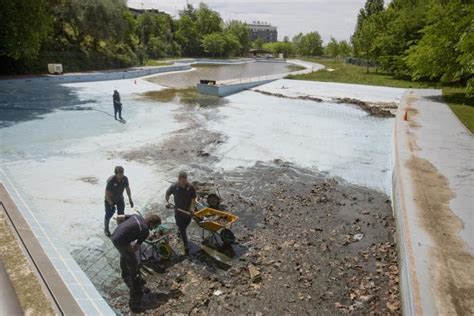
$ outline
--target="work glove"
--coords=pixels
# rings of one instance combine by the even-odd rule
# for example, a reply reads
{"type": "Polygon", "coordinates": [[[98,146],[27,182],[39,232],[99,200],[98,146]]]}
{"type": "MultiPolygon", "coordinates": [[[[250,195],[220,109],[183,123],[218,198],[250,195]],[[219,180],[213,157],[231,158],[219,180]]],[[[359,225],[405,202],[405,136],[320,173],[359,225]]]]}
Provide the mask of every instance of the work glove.
{"type": "Polygon", "coordinates": [[[134,203],[133,203],[132,199],[129,199],[130,207],[133,208],[134,207],[134,203]]]}

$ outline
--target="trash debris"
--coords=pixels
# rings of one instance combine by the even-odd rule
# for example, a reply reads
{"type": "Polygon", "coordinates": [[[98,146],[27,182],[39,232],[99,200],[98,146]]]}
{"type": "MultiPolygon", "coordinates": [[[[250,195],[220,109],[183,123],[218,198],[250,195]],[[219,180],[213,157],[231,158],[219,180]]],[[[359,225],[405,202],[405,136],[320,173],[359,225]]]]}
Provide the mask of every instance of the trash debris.
{"type": "Polygon", "coordinates": [[[219,296],[223,294],[224,293],[220,290],[217,290],[213,292],[214,297],[215,296],[219,296]]]}
{"type": "Polygon", "coordinates": [[[358,241],[360,241],[364,236],[365,235],[361,233],[357,233],[359,234],[356,234],[353,236],[353,240],[358,241]]]}
{"type": "MultiPolygon", "coordinates": [[[[178,249],[176,258],[170,260],[165,273],[156,273],[148,277],[147,285],[153,292],[166,297],[157,308],[152,302],[147,313],[171,315],[181,313],[188,315],[208,314],[213,315],[224,313],[235,315],[321,314],[396,315],[401,314],[397,257],[397,248],[393,241],[395,227],[390,204],[385,204],[386,196],[381,193],[335,181],[287,163],[280,162],[269,166],[262,163],[247,169],[213,173],[202,181],[216,181],[227,208],[239,216],[239,223],[233,228],[239,244],[232,244],[230,249],[218,249],[209,244],[201,244],[202,232],[196,224],[188,227],[190,239],[194,243],[190,256],[184,258],[179,255],[182,245],[176,237],[171,239],[172,249],[178,249]]],[[[116,283],[99,289],[112,297],[106,300],[120,313],[127,313],[127,300],[120,295],[128,296],[127,288],[120,279],[116,283]]]]}
{"type": "Polygon", "coordinates": [[[249,263],[248,268],[249,273],[251,281],[254,283],[260,282],[262,279],[261,275],[259,271],[254,265],[250,264],[249,263]]]}

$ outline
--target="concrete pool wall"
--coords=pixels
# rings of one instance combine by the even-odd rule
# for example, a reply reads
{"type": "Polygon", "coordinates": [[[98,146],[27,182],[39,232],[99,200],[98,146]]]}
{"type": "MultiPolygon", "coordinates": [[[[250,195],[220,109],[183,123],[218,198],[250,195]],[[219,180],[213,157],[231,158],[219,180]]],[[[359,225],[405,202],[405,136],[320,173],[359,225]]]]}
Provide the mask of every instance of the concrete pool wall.
{"type": "MultiPolygon", "coordinates": [[[[47,75],[27,77],[0,79],[0,86],[6,86],[18,83],[31,83],[38,84],[42,83],[47,84],[55,83],[60,84],[64,83],[87,82],[102,81],[111,80],[130,79],[148,76],[158,74],[179,71],[183,71],[192,69],[192,65],[202,64],[203,65],[226,65],[239,64],[253,62],[262,62],[252,59],[244,58],[246,59],[228,60],[194,59],[175,60],[174,65],[153,67],[154,66],[132,68],[101,72],[73,73],[68,73],[61,75],[47,75]]],[[[296,62],[287,61],[291,63],[299,64],[296,62]]]]}
{"type": "Polygon", "coordinates": [[[474,311],[474,298],[468,294],[474,292],[474,174],[472,166],[474,155],[474,140],[471,134],[441,99],[441,90],[410,90],[406,92],[399,107],[395,121],[392,142],[392,206],[397,226],[396,234],[399,251],[399,271],[403,315],[468,315],[474,311]]]}
{"type": "Polygon", "coordinates": [[[56,84],[83,82],[87,82],[113,80],[129,79],[142,77],[162,73],[177,71],[191,70],[191,64],[181,64],[179,65],[175,65],[156,67],[133,68],[122,70],[106,72],[80,73],[75,73],[60,75],[47,75],[28,78],[16,78],[0,80],[0,87],[14,84],[23,83],[42,84],[40,83],[49,84],[57,83],[56,84]]]}
{"type": "Polygon", "coordinates": [[[203,94],[215,96],[222,97],[228,96],[260,85],[271,82],[278,79],[269,79],[265,80],[259,80],[241,83],[225,85],[219,85],[197,84],[197,91],[203,94]]]}

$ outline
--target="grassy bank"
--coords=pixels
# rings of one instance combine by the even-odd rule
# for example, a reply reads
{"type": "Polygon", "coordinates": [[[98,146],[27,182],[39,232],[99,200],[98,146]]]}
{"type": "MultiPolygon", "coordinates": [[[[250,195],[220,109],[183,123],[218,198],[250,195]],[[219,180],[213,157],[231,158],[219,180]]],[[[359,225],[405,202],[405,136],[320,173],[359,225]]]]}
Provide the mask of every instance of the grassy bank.
{"type": "Polygon", "coordinates": [[[334,82],[383,86],[403,88],[433,88],[442,89],[443,95],[445,101],[460,120],[473,134],[474,132],[474,98],[468,98],[465,93],[465,88],[460,86],[444,86],[437,82],[433,82],[411,81],[385,74],[377,73],[372,68],[368,74],[365,67],[347,64],[326,59],[310,58],[305,60],[322,64],[326,66],[326,69],[302,75],[289,75],[287,79],[308,80],[313,81],[334,82]]]}
{"type": "Polygon", "coordinates": [[[150,59],[146,61],[145,65],[148,66],[166,66],[174,64],[172,60],[158,60],[150,59]]]}

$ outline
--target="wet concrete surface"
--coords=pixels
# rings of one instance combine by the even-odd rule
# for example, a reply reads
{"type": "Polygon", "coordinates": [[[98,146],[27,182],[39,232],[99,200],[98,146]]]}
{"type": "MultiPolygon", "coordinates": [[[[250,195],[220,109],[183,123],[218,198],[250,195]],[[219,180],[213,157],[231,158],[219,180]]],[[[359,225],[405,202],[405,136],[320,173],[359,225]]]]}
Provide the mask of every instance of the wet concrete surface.
{"type": "MultiPolygon", "coordinates": [[[[145,305],[150,313],[202,313],[209,314],[228,313],[234,315],[261,312],[268,315],[330,313],[342,312],[399,314],[398,275],[396,249],[393,239],[394,227],[389,198],[383,193],[337,181],[310,169],[298,167],[282,160],[226,170],[211,167],[220,161],[216,155],[220,145],[227,141],[224,134],[207,131],[205,122],[216,120],[216,111],[221,105],[203,109],[197,103],[175,110],[175,116],[187,126],[175,132],[173,137],[158,145],[147,146],[123,153],[125,159],[137,161],[176,172],[183,168],[191,171],[192,179],[216,183],[225,202],[226,208],[240,217],[234,231],[238,238],[237,256],[224,265],[200,250],[201,230],[193,223],[189,229],[194,245],[191,257],[182,258],[182,247],[175,235],[171,243],[178,254],[169,262],[149,266],[159,271],[147,277],[152,293],[145,297],[145,305]],[[253,283],[248,274],[248,265],[255,266],[262,275],[262,282],[253,283]]],[[[114,308],[123,312],[127,311],[126,287],[116,287],[110,300],[114,308]]],[[[149,208],[156,210],[172,223],[172,214],[159,203],[149,208]]]]}
{"type": "Polygon", "coordinates": [[[6,127],[11,126],[16,123],[37,119],[57,109],[70,109],[88,103],[94,103],[94,100],[79,100],[73,90],[59,84],[49,84],[46,89],[44,84],[34,85],[26,83],[22,84],[5,86],[0,89],[0,129],[6,127]]]}
{"type": "MultiPolygon", "coordinates": [[[[237,237],[238,246],[233,246],[238,254],[225,265],[200,250],[201,232],[194,222],[189,229],[193,245],[190,257],[182,257],[182,247],[174,234],[171,243],[177,252],[171,261],[145,265],[156,272],[145,274],[151,293],[144,296],[145,307],[149,313],[164,314],[182,313],[187,314],[225,314],[236,315],[261,313],[265,315],[346,313],[369,314],[399,314],[398,276],[396,247],[393,241],[394,226],[390,204],[385,195],[363,188],[339,183],[334,180],[284,162],[278,161],[270,164],[259,163],[255,167],[199,176],[199,179],[213,181],[219,188],[227,209],[241,218],[232,228],[237,237]],[[249,274],[249,266],[253,266],[260,274],[260,280],[252,280],[249,274]]],[[[116,270],[105,278],[100,267],[89,267],[97,274],[92,278],[105,283],[97,285],[111,296],[107,299],[117,311],[127,312],[127,289],[120,281],[110,282],[118,276],[117,259],[111,250],[112,256],[105,255],[105,261],[116,270]]],[[[90,253],[95,259],[102,252],[90,253]]]]}
{"type": "MultiPolygon", "coordinates": [[[[389,119],[372,119],[374,138],[367,143],[367,134],[355,134],[348,129],[344,133],[362,141],[354,154],[330,155],[335,146],[324,147],[322,159],[316,145],[303,152],[291,147],[290,156],[274,150],[281,139],[240,137],[235,130],[260,134],[266,119],[278,127],[285,125],[277,117],[289,119],[293,128],[280,130],[287,145],[304,135],[308,144],[317,144],[323,135],[326,144],[333,142],[331,126],[336,127],[333,119],[342,115],[344,120],[366,126],[366,113],[355,109],[340,111],[345,105],[331,105],[331,110],[319,112],[311,101],[297,100],[275,102],[272,97],[261,95],[254,101],[255,92],[248,92],[224,99],[198,96],[191,90],[172,90],[141,81],[128,80],[119,82],[80,84],[69,85],[79,101],[93,99],[94,103],[82,105],[110,112],[111,91],[118,86],[124,101],[127,124],[120,124],[102,114],[86,110],[76,113],[58,110],[44,117],[5,128],[1,141],[8,145],[2,149],[2,167],[9,169],[28,201],[51,221],[79,264],[109,303],[119,312],[127,312],[127,289],[120,278],[118,255],[108,239],[102,235],[104,181],[116,165],[123,164],[130,179],[135,202],[142,211],[155,210],[173,227],[173,213],[163,208],[164,192],[179,170],[188,170],[192,180],[209,181],[218,184],[228,209],[241,217],[235,228],[240,246],[236,248],[238,257],[225,267],[200,251],[201,233],[193,223],[190,232],[195,245],[191,258],[176,257],[166,271],[150,277],[148,286],[154,291],[147,298],[147,308],[155,313],[196,312],[240,314],[259,311],[265,314],[344,312],[348,311],[398,313],[398,288],[396,284],[396,257],[392,238],[393,226],[388,198],[383,189],[387,176],[388,152],[383,149],[390,136],[389,119]],[[362,161],[362,165],[372,159],[371,153],[377,153],[378,184],[368,181],[369,189],[349,184],[358,176],[344,177],[347,173],[334,174],[324,163],[331,159],[341,166],[341,161],[362,161]],[[249,282],[247,269],[250,262],[263,274],[261,284],[249,282]],[[274,103],[280,108],[268,110],[273,116],[259,116],[262,112],[253,112],[250,108],[264,109],[274,103]],[[308,127],[319,122],[324,134],[308,133],[308,127]],[[245,125],[246,120],[254,115],[257,119],[257,125],[245,125]],[[257,150],[246,145],[265,145],[257,150]],[[377,146],[364,151],[372,142],[377,146]],[[345,157],[340,161],[332,158],[345,157]]],[[[182,250],[174,237],[172,243],[178,253],[182,250]]]]}

